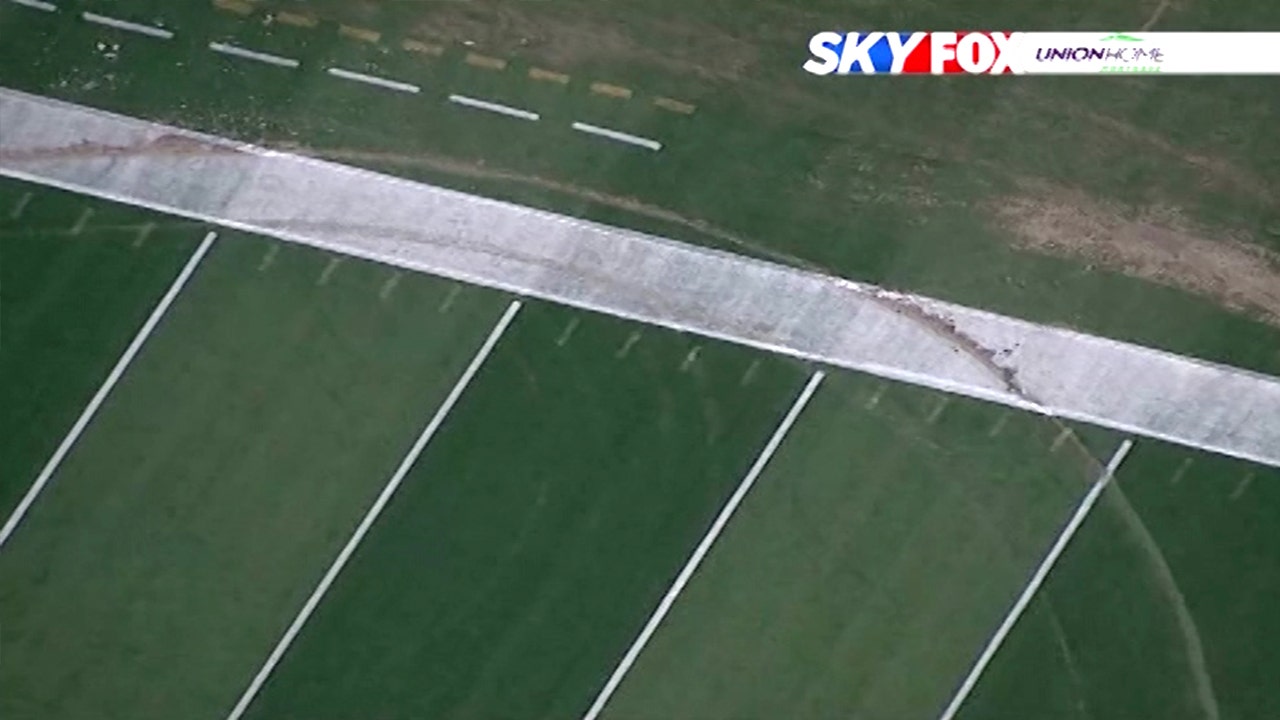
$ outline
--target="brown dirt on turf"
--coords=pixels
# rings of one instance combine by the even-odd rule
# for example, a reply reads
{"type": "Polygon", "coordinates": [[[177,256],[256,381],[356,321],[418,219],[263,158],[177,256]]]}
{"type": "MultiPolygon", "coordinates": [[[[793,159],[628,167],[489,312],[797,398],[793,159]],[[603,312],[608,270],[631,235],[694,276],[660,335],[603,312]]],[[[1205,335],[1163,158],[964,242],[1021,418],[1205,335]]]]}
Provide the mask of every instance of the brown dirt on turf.
{"type": "Polygon", "coordinates": [[[1039,186],[1032,193],[1004,198],[990,205],[998,224],[1012,232],[1019,245],[1043,253],[1084,259],[1092,264],[1201,295],[1229,308],[1246,313],[1280,328],[1280,256],[1240,237],[1209,238],[1204,231],[1189,224],[1176,210],[1160,207],[1148,208],[1135,215],[1074,190],[1039,186]]]}

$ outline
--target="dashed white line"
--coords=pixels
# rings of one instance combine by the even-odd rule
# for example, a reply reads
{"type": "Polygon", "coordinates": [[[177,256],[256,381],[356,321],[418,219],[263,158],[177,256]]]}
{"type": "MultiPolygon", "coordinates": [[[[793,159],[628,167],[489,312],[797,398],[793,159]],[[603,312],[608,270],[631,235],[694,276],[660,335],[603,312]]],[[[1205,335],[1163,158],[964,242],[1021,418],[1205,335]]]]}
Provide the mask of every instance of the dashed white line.
{"type": "Polygon", "coordinates": [[[1102,493],[1133,446],[1132,440],[1126,439],[1121,444],[1106,466],[1101,476],[1090,488],[1048,552],[999,628],[991,638],[953,698],[942,714],[939,720],[952,720],[962,704],[974,687],[982,673],[1047,576],[1049,572],[1102,493]]]}
{"type": "Polygon", "coordinates": [[[641,334],[640,330],[635,330],[627,338],[615,354],[616,359],[623,359],[628,355],[636,343],[640,340],[641,334]]]}
{"type": "Polygon", "coordinates": [[[218,235],[209,231],[117,362],[100,388],[90,401],[37,477],[33,484],[0,530],[0,549],[5,544],[102,404],[207,253],[218,235]]]}
{"type": "Polygon", "coordinates": [[[155,223],[149,221],[140,226],[131,245],[135,249],[140,248],[147,240],[154,231],[156,227],[155,223]]]}
{"type": "Polygon", "coordinates": [[[1001,414],[1001,415],[988,432],[988,437],[995,437],[999,435],[1007,424],[1007,423],[1011,414],[1007,411],[1001,414]]]}
{"type": "Polygon", "coordinates": [[[1234,501],[1241,497],[1253,481],[1255,477],[1255,473],[1249,471],[1241,480],[1229,495],[1229,500],[1234,501]]]}
{"type": "Polygon", "coordinates": [[[420,88],[416,85],[351,71],[335,67],[327,68],[327,74],[337,77],[397,91],[415,94],[420,93],[420,88]]]}
{"type": "Polygon", "coordinates": [[[940,398],[938,402],[927,418],[927,423],[932,425],[938,421],[948,405],[950,400],[950,396],[945,395],[940,398]]]}
{"type": "Polygon", "coordinates": [[[20,219],[27,206],[30,202],[33,196],[31,192],[25,192],[12,207],[9,214],[10,218],[14,220],[20,219]]]}
{"type": "Polygon", "coordinates": [[[94,213],[93,208],[85,208],[80,215],[70,230],[70,234],[74,236],[81,234],[94,213]]]}
{"type": "Polygon", "coordinates": [[[655,151],[660,150],[662,146],[660,142],[650,139],[598,126],[580,122],[573,122],[572,128],[579,131],[618,141],[642,147],[655,151]]]}
{"type": "Polygon", "coordinates": [[[158,27],[136,23],[86,11],[82,13],[83,19],[89,22],[117,29],[145,35],[161,39],[173,39],[174,32],[158,27]]]}
{"type": "Polygon", "coordinates": [[[228,720],[237,720],[241,717],[352,555],[418,458],[517,313],[521,306],[520,301],[512,301],[468,366],[407,453],[384,488],[325,574],[228,716],[228,720]]]}
{"type": "Polygon", "coordinates": [[[332,257],[326,265],[319,276],[316,284],[320,286],[326,286],[342,261],[342,257],[332,257]]]}
{"type": "Polygon", "coordinates": [[[1186,458],[1170,478],[1170,484],[1177,485],[1186,474],[1190,468],[1193,462],[1193,458],[1186,458]]]}
{"type": "Polygon", "coordinates": [[[871,395],[864,405],[864,409],[871,410],[877,407],[887,388],[887,384],[882,383],[878,387],[876,391],[871,395]]]}
{"type": "Polygon", "coordinates": [[[696,360],[701,348],[700,346],[694,346],[685,357],[682,362],[679,369],[682,372],[687,371],[693,364],[696,360]]]}
{"type": "Polygon", "coordinates": [[[579,323],[579,318],[575,317],[570,319],[566,326],[558,338],[556,339],[555,344],[562,347],[566,344],[576,329],[579,323]]]}
{"type": "Polygon", "coordinates": [[[1052,453],[1057,452],[1070,436],[1073,433],[1069,427],[1064,427],[1055,438],[1050,447],[1050,452],[1052,453]]]}
{"type": "Polygon", "coordinates": [[[448,98],[450,102],[469,107],[488,111],[531,121],[537,121],[540,117],[538,113],[500,104],[459,95],[451,94],[448,98]]]}
{"type": "Polygon", "coordinates": [[[402,273],[396,270],[383,284],[379,292],[379,296],[380,300],[385,301],[389,300],[392,294],[402,278],[402,273]]]}
{"type": "Polygon", "coordinates": [[[280,250],[280,245],[272,243],[268,248],[264,254],[256,270],[262,272],[268,269],[274,262],[280,250]]]}
{"type": "Polygon", "coordinates": [[[212,51],[240,58],[247,59],[287,68],[299,68],[299,61],[295,59],[251,50],[220,42],[209,42],[208,47],[212,51]]]}
{"type": "Polygon", "coordinates": [[[27,7],[48,12],[56,12],[58,8],[56,5],[40,0],[11,0],[13,3],[27,7]]]}
{"type": "Polygon", "coordinates": [[[462,289],[462,286],[458,284],[454,284],[450,289],[446,296],[438,308],[438,312],[443,314],[448,312],[456,300],[462,289]]]}
{"type": "Polygon", "coordinates": [[[582,720],[595,720],[605,706],[696,570],[791,428],[825,376],[822,371],[816,371],[795,401],[736,490],[730,497],[701,541],[695,549],[673,583],[584,716],[582,720]]]}

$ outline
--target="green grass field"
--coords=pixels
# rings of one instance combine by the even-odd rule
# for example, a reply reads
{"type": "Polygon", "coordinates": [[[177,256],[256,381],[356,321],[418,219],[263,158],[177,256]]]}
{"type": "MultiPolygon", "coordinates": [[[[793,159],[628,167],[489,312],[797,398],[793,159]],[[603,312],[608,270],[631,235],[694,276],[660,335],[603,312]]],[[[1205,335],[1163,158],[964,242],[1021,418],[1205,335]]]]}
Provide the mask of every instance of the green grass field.
{"type": "MultiPolygon", "coordinates": [[[[1158,5],[933,3],[512,2],[429,3],[253,2],[244,17],[202,2],[59,0],[56,14],[0,3],[0,84],[332,159],[1280,374],[1280,332],[1219,287],[1157,282],[1104,258],[1026,250],[998,208],[1061,204],[1109,233],[1122,223],[1176,222],[1215,242],[1276,248],[1280,237],[1280,94],[1269,78],[820,81],[799,72],[808,33],[834,27],[1140,28],[1158,5]],[[585,137],[567,126],[579,118],[662,140],[659,154],[585,137]],[[87,9],[177,30],[167,42],[88,25],[76,17],[87,9]],[[330,64],[418,84],[420,95],[400,95],[324,75],[330,64]],[[534,124],[449,105],[454,91],[539,111],[534,124]],[[213,55],[213,39],[303,60],[296,71],[213,55]],[[280,9],[318,16],[315,29],[281,22],[280,9]],[[440,45],[441,56],[403,50],[406,37],[440,45]],[[508,61],[501,71],[469,65],[468,52],[508,61]],[[381,33],[375,43],[343,36],[338,23],[381,33]],[[597,80],[631,89],[629,100],[593,92],[597,80]],[[661,96],[697,105],[688,116],[653,104],[661,96]],[[568,82],[529,80],[530,68],[566,73],[568,82]]],[[[503,294],[222,230],[218,240],[0,553],[0,718],[225,719],[511,300],[503,294]]],[[[789,359],[532,301],[522,308],[254,700],[247,719],[582,717],[815,369],[789,359]]],[[[831,371],[600,717],[936,719],[1121,437],[859,375],[831,371]]],[[[1269,720],[1280,715],[1280,628],[1270,610],[1279,589],[1278,472],[1141,440],[959,712],[959,720],[1269,720]]],[[[4,179],[0,207],[0,511],[7,518],[209,228],[4,179]]],[[[1274,7],[1169,5],[1155,29],[1280,28],[1274,7]]]]}
{"type": "Polygon", "coordinates": [[[946,703],[977,649],[993,631],[1086,486],[1100,472],[1097,463],[1075,443],[1050,450],[1060,430],[1054,423],[971,402],[951,401],[934,421],[930,421],[940,399],[930,393],[860,377],[842,376],[831,379],[787,442],[608,707],[604,718],[772,718],[787,717],[932,718],[946,703]]]}
{"type": "Polygon", "coordinates": [[[1192,455],[1175,447],[1142,444],[1118,474],[1119,481],[1092,515],[977,690],[961,720],[995,717],[1098,718],[1158,717],[1173,720],[1206,718],[1268,718],[1280,711],[1280,695],[1273,680],[1280,671],[1280,652],[1271,640],[1280,634],[1272,604],[1280,589],[1275,560],[1280,551],[1275,519],[1280,499],[1280,473],[1224,459],[1192,455]]]}
{"type": "Polygon", "coordinates": [[[203,230],[173,220],[155,223],[153,232],[142,229],[155,217],[9,181],[0,181],[0,378],[0,436],[5,438],[4,452],[0,454],[0,511],[6,518],[92,395],[203,234],[203,230]],[[85,208],[95,212],[81,231],[72,234],[85,208]]]}

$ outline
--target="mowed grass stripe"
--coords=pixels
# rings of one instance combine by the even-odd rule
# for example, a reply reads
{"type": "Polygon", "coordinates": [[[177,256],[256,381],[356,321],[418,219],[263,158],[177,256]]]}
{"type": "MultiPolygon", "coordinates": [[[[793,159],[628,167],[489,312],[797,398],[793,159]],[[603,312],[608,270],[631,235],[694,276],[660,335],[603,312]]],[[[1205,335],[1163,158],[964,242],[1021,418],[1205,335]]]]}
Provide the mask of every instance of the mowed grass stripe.
{"type": "Polygon", "coordinates": [[[796,717],[930,718],[938,713],[1019,590],[1089,481],[1096,479],[1095,463],[1083,454],[1062,451],[1057,459],[1046,456],[1056,428],[1049,420],[1024,414],[1008,418],[994,440],[989,432],[1003,410],[971,401],[954,400],[930,423],[940,395],[860,376],[832,373],[812,402],[602,713],[604,720],[688,717],[702,720],[796,717]]]}
{"type": "Polygon", "coordinates": [[[32,485],[0,529],[0,549],[4,546],[52,476],[117,383],[205,256],[217,237],[217,232],[208,232],[126,349],[36,478],[32,485]]]}
{"type": "Polygon", "coordinates": [[[152,242],[142,247],[132,247],[139,229],[155,218],[144,213],[10,180],[1,180],[0,189],[0,242],[4,249],[0,269],[3,303],[0,313],[0,421],[0,518],[8,518],[56,449],[200,241],[202,230],[185,222],[158,222],[152,242]],[[79,237],[67,235],[68,220],[90,205],[95,208],[94,219],[79,237]]]}
{"type": "Polygon", "coordinates": [[[739,485],[696,548],[668,591],[584,716],[585,720],[595,720],[679,596],[750,489],[773,455],[823,379],[824,373],[820,371],[814,373],[739,485]]]}
{"type": "Polygon", "coordinates": [[[448,414],[515,316],[521,306],[520,301],[512,301],[476,354],[400,463],[384,488],[340,552],[268,658],[228,716],[229,720],[237,720],[242,715],[272,671],[315,609],[389,501],[427,444],[441,426],[448,414]]]}
{"type": "Polygon", "coordinates": [[[648,327],[622,358],[618,355],[638,326],[535,302],[527,306],[479,374],[246,714],[247,718],[310,717],[579,717],[648,617],[794,400],[809,373],[794,363],[765,357],[745,391],[739,381],[758,354],[648,327]],[[680,369],[695,347],[695,360],[680,369]]]}
{"type": "Polygon", "coordinates": [[[1280,615],[1275,612],[1275,598],[1280,595],[1280,526],[1280,471],[1161,443],[1139,442],[1043,586],[957,716],[961,720],[981,720],[992,717],[1073,717],[1084,713],[1097,720],[1239,718],[1270,718],[1269,708],[1280,707],[1280,654],[1273,639],[1280,636],[1280,615]],[[1253,480],[1244,494],[1233,499],[1230,495],[1250,476],[1253,480]]]}
{"type": "Polygon", "coordinates": [[[274,243],[225,233],[65,462],[0,558],[0,615],[4,620],[5,663],[0,663],[0,716],[49,718],[122,717],[149,719],[220,717],[232,706],[417,435],[425,412],[437,407],[502,309],[501,297],[478,290],[464,291],[446,314],[436,312],[450,286],[420,275],[406,276],[389,302],[377,296],[387,268],[360,262],[344,262],[324,286],[316,283],[331,257],[310,249],[282,245],[267,270],[255,270],[274,243]]]}

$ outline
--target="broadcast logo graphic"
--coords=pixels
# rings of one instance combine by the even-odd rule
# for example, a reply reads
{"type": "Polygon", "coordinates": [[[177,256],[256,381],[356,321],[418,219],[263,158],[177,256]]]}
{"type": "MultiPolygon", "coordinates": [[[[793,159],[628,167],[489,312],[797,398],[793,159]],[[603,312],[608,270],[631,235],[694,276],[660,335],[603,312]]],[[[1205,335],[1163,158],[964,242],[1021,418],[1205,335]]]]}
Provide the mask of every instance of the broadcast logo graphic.
{"type": "Polygon", "coordinates": [[[812,75],[985,75],[1142,73],[1195,75],[1216,74],[1280,74],[1280,33],[1199,33],[1150,33],[962,31],[906,32],[902,31],[843,32],[824,31],[813,34],[808,43],[809,57],[801,67],[812,75]]]}

